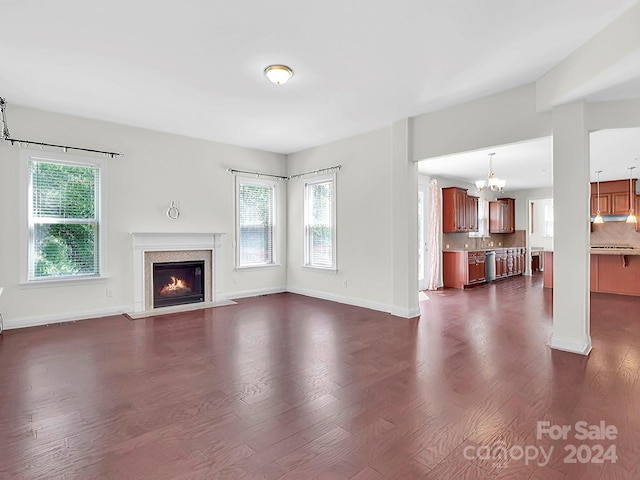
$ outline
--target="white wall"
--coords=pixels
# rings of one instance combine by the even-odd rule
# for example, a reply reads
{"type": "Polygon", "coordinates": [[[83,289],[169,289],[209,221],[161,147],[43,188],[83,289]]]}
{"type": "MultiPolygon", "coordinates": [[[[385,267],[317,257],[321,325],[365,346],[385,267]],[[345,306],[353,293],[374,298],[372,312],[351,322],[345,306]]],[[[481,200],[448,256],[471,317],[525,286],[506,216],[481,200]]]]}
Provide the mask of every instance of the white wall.
{"type": "Polygon", "coordinates": [[[413,159],[417,161],[438,156],[469,151],[548,136],[552,133],[551,115],[547,112],[541,113],[536,112],[536,84],[530,84],[455,106],[444,110],[428,113],[415,117],[413,123],[413,159]]]}
{"type": "MultiPolygon", "coordinates": [[[[224,232],[219,283],[224,293],[282,290],[286,285],[286,221],[280,223],[279,231],[282,266],[260,270],[234,272],[234,178],[226,172],[227,167],[280,174],[286,174],[286,156],[131,127],[13,106],[9,106],[6,111],[12,136],[31,140],[124,152],[124,157],[108,159],[108,188],[106,193],[108,212],[108,269],[110,277],[107,281],[78,286],[26,287],[19,285],[19,249],[21,234],[18,227],[19,183],[19,147],[0,143],[0,224],[2,228],[0,256],[0,286],[6,287],[0,303],[6,327],[85,317],[131,309],[132,301],[132,242],[129,232],[224,232]],[[177,220],[169,220],[165,214],[171,200],[179,201],[182,216],[177,220]],[[106,289],[113,291],[113,297],[106,297],[106,289]]],[[[286,220],[286,185],[280,198],[281,219],[286,220]]]]}
{"type": "Polygon", "coordinates": [[[294,292],[305,293],[387,311],[392,311],[393,296],[392,269],[391,195],[390,162],[392,133],[390,127],[289,155],[289,173],[294,174],[341,164],[342,168],[337,175],[337,274],[303,267],[303,179],[288,181],[288,289],[294,292]]]}

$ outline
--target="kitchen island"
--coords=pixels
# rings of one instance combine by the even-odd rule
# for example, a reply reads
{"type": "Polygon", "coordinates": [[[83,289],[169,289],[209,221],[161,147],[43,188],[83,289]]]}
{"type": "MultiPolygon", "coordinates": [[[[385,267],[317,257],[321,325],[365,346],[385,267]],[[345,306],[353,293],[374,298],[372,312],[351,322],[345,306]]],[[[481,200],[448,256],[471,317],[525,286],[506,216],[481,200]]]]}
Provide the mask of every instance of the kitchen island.
{"type": "MultiPolygon", "coordinates": [[[[590,291],[595,292],[640,296],[640,249],[633,248],[592,247],[590,251],[590,291]]],[[[553,251],[544,251],[545,264],[544,287],[553,288],[553,251]]]]}

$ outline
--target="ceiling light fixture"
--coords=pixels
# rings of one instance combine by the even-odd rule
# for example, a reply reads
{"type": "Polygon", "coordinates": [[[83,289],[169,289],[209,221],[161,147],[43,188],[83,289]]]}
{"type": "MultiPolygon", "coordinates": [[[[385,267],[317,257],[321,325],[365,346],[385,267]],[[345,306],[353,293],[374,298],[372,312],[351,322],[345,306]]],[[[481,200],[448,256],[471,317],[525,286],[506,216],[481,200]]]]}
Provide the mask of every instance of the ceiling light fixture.
{"type": "Polygon", "coordinates": [[[593,223],[599,224],[604,223],[600,210],[600,182],[599,178],[600,174],[603,171],[599,170],[597,172],[596,170],[597,178],[597,206],[596,215],[593,223]]]}
{"type": "Polygon", "coordinates": [[[277,85],[282,85],[286,83],[293,75],[293,70],[289,67],[285,65],[275,64],[267,66],[264,70],[264,75],[273,83],[277,85]]]}
{"type": "Polygon", "coordinates": [[[634,213],[634,196],[632,178],[632,173],[636,166],[627,167],[630,173],[629,176],[630,180],[629,182],[630,188],[629,186],[630,192],[629,199],[630,205],[629,214],[626,220],[626,223],[637,223],[637,219],[634,213]]]}
{"type": "Polygon", "coordinates": [[[489,156],[489,170],[488,174],[487,181],[483,180],[479,180],[475,182],[476,187],[479,192],[489,189],[492,191],[496,191],[503,192],[506,184],[506,180],[502,180],[495,176],[493,170],[492,161],[494,154],[496,153],[492,152],[488,154],[489,156]]]}

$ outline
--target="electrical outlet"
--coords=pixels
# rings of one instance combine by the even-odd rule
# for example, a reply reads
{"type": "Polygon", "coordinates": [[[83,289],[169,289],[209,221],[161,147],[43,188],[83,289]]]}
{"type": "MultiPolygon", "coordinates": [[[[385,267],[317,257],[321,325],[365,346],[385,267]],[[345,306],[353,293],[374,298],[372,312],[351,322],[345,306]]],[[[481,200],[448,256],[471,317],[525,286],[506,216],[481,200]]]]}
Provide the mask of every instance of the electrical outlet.
{"type": "Polygon", "coordinates": [[[109,288],[107,288],[106,291],[106,295],[107,297],[111,297],[115,296],[113,294],[113,290],[109,288]]]}
{"type": "Polygon", "coordinates": [[[464,244],[464,247],[467,248],[468,248],[468,244],[464,244]]]}
{"type": "Polygon", "coordinates": [[[446,248],[449,249],[449,244],[446,244],[446,248]]]}
{"type": "Polygon", "coordinates": [[[492,242],[490,242],[490,246],[493,247],[494,245],[494,243],[492,242]]]}
{"type": "Polygon", "coordinates": [[[343,285],[345,288],[348,287],[348,282],[349,281],[345,280],[343,281],[343,285]]]}
{"type": "Polygon", "coordinates": [[[236,285],[238,283],[237,276],[235,275],[233,275],[232,280],[233,284],[236,285]]]}
{"type": "Polygon", "coordinates": [[[500,242],[498,242],[498,246],[502,246],[502,243],[500,242]]]}

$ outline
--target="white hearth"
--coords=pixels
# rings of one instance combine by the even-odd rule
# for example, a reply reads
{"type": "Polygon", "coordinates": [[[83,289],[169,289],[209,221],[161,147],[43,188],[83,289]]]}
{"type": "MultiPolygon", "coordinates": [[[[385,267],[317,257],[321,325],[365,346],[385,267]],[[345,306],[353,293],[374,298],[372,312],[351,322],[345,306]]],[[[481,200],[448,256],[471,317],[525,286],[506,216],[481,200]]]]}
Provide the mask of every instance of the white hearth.
{"type": "Polygon", "coordinates": [[[167,233],[145,232],[132,232],[133,244],[133,286],[134,314],[136,318],[151,315],[204,308],[214,306],[235,304],[222,296],[218,287],[219,253],[221,246],[221,239],[222,233],[167,233]],[[183,261],[186,260],[203,260],[205,264],[205,293],[204,302],[194,303],[175,307],[153,308],[152,293],[152,275],[153,263],[158,262],[183,261]]]}

